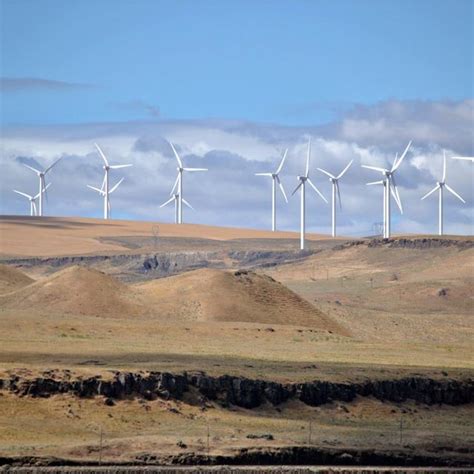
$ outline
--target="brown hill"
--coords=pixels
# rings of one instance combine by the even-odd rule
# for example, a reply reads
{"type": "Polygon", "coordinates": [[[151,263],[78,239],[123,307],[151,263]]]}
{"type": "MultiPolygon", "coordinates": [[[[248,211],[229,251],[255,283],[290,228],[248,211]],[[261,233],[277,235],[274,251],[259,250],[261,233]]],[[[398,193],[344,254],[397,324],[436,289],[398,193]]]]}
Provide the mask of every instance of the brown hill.
{"type": "Polygon", "coordinates": [[[5,294],[17,290],[34,282],[35,281],[16,268],[1,264],[0,265],[0,294],[5,294]]]}
{"type": "Polygon", "coordinates": [[[207,321],[240,322],[308,326],[342,335],[349,335],[348,331],[283,285],[267,276],[248,271],[239,271],[233,272],[211,269],[201,269],[176,276],[135,285],[136,291],[163,317],[176,321],[207,321]]]}
{"type": "Polygon", "coordinates": [[[132,316],[144,312],[140,302],[126,285],[99,271],[79,266],[71,266],[39,281],[35,282],[12,293],[0,297],[0,307],[12,309],[31,309],[37,311],[46,311],[110,317],[132,316]]]}

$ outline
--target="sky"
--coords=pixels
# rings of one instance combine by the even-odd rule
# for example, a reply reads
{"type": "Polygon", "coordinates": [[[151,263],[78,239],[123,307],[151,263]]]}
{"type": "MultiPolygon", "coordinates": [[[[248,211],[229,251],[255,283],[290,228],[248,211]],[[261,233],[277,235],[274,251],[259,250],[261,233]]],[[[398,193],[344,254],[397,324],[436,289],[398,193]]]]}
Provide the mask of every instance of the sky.
{"type": "MultiPolygon", "coordinates": [[[[368,235],[381,217],[381,190],[364,186],[379,176],[361,168],[360,164],[389,164],[411,139],[414,143],[398,175],[405,214],[393,213],[395,232],[436,232],[436,198],[420,199],[439,179],[443,153],[474,155],[473,34],[474,2],[425,0],[245,1],[176,1],[116,0],[112,1],[0,0],[1,15],[0,114],[2,167],[0,214],[26,213],[28,206],[11,188],[31,193],[37,188],[34,174],[21,165],[45,166],[62,156],[62,160],[50,173],[51,188],[46,211],[50,215],[101,216],[101,201],[85,185],[101,185],[101,168],[93,143],[99,142],[112,162],[135,164],[111,179],[126,178],[112,198],[113,217],[166,221],[173,219],[172,209],[159,209],[173,185],[176,164],[167,141],[174,141],[188,166],[207,166],[210,172],[186,177],[185,197],[197,210],[184,213],[188,222],[267,228],[270,224],[270,182],[254,176],[254,172],[273,171],[284,148],[289,148],[288,160],[281,177],[290,194],[302,169],[307,139],[313,137],[311,176],[326,196],[330,196],[329,184],[316,166],[335,173],[351,160],[355,160],[341,187],[343,206],[339,220],[342,232],[348,235],[368,235]]],[[[464,205],[452,196],[446,196],[446,232],[473,234],[473,165],[448,160],[448,182],[467,200],[464,205]]],[[[308,230],[330,231],[330,208],[314,194],[308,197],[308,230]]],[[[279,200],[279,226],[284,230],[298,229],[298,201],[295,196],[288,205],[279,200]]]]}

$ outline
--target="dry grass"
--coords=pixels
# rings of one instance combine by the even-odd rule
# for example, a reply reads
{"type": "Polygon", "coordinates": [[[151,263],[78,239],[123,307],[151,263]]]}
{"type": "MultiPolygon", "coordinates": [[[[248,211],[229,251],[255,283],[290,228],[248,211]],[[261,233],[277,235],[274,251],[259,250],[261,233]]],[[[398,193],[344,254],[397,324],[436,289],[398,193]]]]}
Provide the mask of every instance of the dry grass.
{"type": "Polygon", "coordinates": [[[193,404],[192,399],[187,402],[125,400],[112,407],[105,406],[101,398],[80,400],[69,396],[55,396],[48,399],[20,399],[8,394],[0,397],[0,425],[2,436],[0,455],[57,456],[72,459],[97,460],[99,456],[100,432],[102,427],[103,437],[102,460],[107,461],[129,461],[145,453],[157,455],[188,452],[207,453],[207,434],[209,429],[209,454],[228,454],[242,447],[299,445],[309,444],[309,431],[311,422],[311,445],[325,447],[379,449],[427,449],[439,446],[455,446],[459,449],[473,444],[474,433],[469,420],[473,413],[472,407],[444,407],[435,410],[407,403],[403,408],[369,399],[348,404],[340,403],[317,408],[307,406],[297,402],[286,403],[277,410],[268,406],[253,410],[237,409],[229,410],[213,405],[205,412],[193,404]],[[251,439],[246,437],[250,435],[271,434],[275,440],[251,439]],[[404,423],[401,443],[400,441],[400,418],[404,423]],[[185,444],[185,448],[178,447],[179,440],[185,444]]]}
{"type": "MultiPolygon", "coordinates": [[[[2,216],[0,220],[1,255],[12,257],[60,256],[67,255],[104,254],[122,253],[128,251],[127,246],[122,245],[117,241],[112,243],[110,238],[137,237],[154,237],[154,227],[158,225],[160,238],[171,237],[205,239],[224,241],[235,239],[294,239],[296,250],[299,236],[297,232],[275,232],[250,229],[221,227],[191,224],[184,224],[180,225],[163,223],[115,220],[105,221],[101,219],[44,217],[40,218],[19,216],[2,216]]],[[[327,239],[327,235],[307,234],[307,240],[327,239]]]]}

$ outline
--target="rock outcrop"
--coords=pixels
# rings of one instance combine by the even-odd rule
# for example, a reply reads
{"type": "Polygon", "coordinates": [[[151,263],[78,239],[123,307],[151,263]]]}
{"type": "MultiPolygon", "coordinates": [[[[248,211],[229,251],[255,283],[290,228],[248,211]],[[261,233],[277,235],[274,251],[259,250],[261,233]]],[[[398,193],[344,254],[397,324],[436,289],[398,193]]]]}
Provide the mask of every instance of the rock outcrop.
{"type": "Polygon", "coordinates": [[[310,406],[317,406],[336,401],[350,402],[357,397],[373,397],[382,401],[399,402],[411,400],[430,405],[436,404],[457,405],[472,403],[474,399],[474,379],[458,380],[450,379],[442,380],[420,377],[413,377],[388,380],[376,380],[359,383],[334,383],[322,380],[301,383],[283,384],[274,382],[227,375],[215,377],[200,373],[173,374],[165,372],[132,373],[128,372],[116,372],[111,380],[104,380],[98,376],[86,378],[66,379],[48,377],[28,379],[15,376],[0,380],[0,389],[11,391],[20,396],[47,397],[55,394],[70,393],[80,397],[89,397],[100,396],[117,400],[134,397],[139,397],[151,400],[158,398],[181,399],[185,393],[192,390],[198,393],[201,399],[215,401],[225,406],[233,405],[250,409],[269,403],[275,406],[291,399],[299,400],[310,406]]]}

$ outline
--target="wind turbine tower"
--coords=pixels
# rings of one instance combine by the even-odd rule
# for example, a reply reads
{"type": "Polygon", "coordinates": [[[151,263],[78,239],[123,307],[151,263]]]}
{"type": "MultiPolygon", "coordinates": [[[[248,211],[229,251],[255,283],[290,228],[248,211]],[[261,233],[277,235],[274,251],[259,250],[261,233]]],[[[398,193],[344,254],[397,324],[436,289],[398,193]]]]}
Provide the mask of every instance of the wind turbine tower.
{"type": "MultiPolygon", "coordinates": [[[[30,216],[37,216],[38,212],[36,204],[36,200],[40,197],[40,193],[34,196],[21,192],[17,190],[13,190],[13,192],[25,197],[29,200],[30,204],[30,216]]],[[[50,187],[51,183],[48,183],[44,189],[44,193],[50,187]]]]}
{"type": "Polygon", "coordinates": [[[342,209],[342,204],[339,185],[339,179],[345,174],[352,164],[353,160],[352,159],[349,163],[337,177],[328,172],[320,168],[317,168],[318,170],[329,177],[329,180],[332,184],[332,238],[336,237],[336,198],[339,203],[340,209],[342,209]]]}
{"type": "Polygon", "coordinates": [[[439,206],[438,213],[438,232],[441,237],[444,231],[443,227],[444,215],[443,205],[444,193],[444,187],[459,200],[464,203],[467,202],[446,183],[446,166],[447,168],[446,153],[443,149],[443,172],[441,181],[437,182],[436,186],[430,191],[420,199],[423,200],[433,193],[438,190],[439,194],[438,199],[439,206]]]}
{"type": "Polygon", "coordinates": [[[276,187],[278,183],[278,185],[285,200],[288,204],[288,200],[283,186],[280,179],[279,174],[281,171],[287,155],[289,149],[285,149],[282,159],[278,167],[275,172],[263,173],[256,173],[256,176],[268,176],[272,178],[272,231],[275,232],[276,230],[276,187]]]}
{"type": "Polygon", "coordinates": [[[382,180],[368,183],[366,184],[369,185],[381,184],[384,186],[383,203],[384,233],[383,238],[390,238],[391,232],[391,197],[392,195],[401,213],[403,214],[403,209],[395,178],[395,172],[397,171],[408,152],[412,142],[410,141],[399,159],[397,154],[391,168],[389,169],[365,165],[361,167],[381,172],[384,176],[382,180]]]}
{"type": "Polygon", "coordinates": [[[104,219],[109,219],[111,207],[110,202],[110,194],[118,188],[124,178],[123,178],[111,189],[109,189],[110,184],[109,171],[112,169],[118,169],[125,168],[133,166],[132,164],[114,165],[110,165],[105,155],[102,150],[96,142],[95,146],[104,163],[103,167],[104,171],[104,176],[101,188],[99,189],[92,186],[86,185],[90,188],[94,190],[99,192],[104,198],[104,219]]]}
{"type": "MultiPolygon", "coordinates": [[[[167,201],[160,205],[160,208],[162,208],[174,201],[175,211],[175,224],[179,223],[178,222],[178,213],[179,199],[179,195],[178,193],[174,193],[171,198],[167,200],[167,201]]],[[[183,198],[182,201],[184,205],[193,210],[195,209],[183,198]]]]}
{"type": "Polygon", "coordinates": [[[302,176],[298,176],[299,183],[292,193],[292,197],[300,188],[300,249],[304,251],[305,245],[305,187],[307,182],[326,203],[328,202],[321,192],[317,188],[312,182],[309,176],[309,167],[311,151],[311,137],[308,141],[307,155],[306,162],[305,174],[302,176]]]}
{"type": "Polygon", "coordinates": [[[185,171],[192,172],[209,171],[205,168],[190,168],[184,167],[180,157],[175,148],[173,144],[170,141],[170,145],[173,151],[178,163],[177,169],[178,173],[173,187],[171,191],[170,196],[171,196],[175,193],[175,189],[178,188],[177,196],[178,204],[178,224],[182,224],[183,221],[182,216],[182,206],[184,201],[183,196],[183,172],[185,171]]]}
{"type": "Polygon", "coordinates": [[[37,195],[39,199],[39,207],[37,215],[39,216],[43,216],[43,196],[46,192],[47,188],[45,181],[45,177],[48,172],[63,158],[61,157],[51,165],[45,169],[41,171],[29,165],[25,164],[23,165],[36,173],[39,179],[39,191],[37,195]]]}

